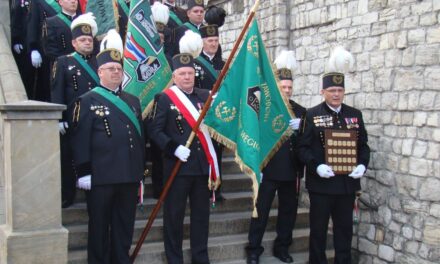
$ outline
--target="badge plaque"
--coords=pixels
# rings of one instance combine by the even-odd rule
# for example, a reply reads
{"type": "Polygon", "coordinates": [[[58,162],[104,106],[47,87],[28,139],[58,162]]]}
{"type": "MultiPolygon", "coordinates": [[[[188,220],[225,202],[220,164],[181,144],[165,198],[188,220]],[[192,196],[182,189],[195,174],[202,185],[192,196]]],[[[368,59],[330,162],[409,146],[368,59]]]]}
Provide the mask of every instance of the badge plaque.
{"type": "Polygon", "coordinates": [[[330,166],[335,174],[348,174],[352,172],[357,165],[357,138],[356,131],[350,130],[337,130],[325,129],[325,158],[326,164],[330,166]]]}

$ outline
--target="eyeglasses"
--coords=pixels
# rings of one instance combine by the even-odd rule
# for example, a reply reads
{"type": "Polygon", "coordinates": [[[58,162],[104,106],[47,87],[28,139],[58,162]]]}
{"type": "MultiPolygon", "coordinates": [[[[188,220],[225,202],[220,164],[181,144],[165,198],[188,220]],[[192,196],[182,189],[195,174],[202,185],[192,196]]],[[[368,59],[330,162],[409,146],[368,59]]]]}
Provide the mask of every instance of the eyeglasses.
{"type": "Polygon", "coordinates": [[[123,72],[123,68],[121,67],[113,67],[115,66],[111,67],[101,68],[104,70],[108,70],[112,73],[119,72],[123,72]]]}

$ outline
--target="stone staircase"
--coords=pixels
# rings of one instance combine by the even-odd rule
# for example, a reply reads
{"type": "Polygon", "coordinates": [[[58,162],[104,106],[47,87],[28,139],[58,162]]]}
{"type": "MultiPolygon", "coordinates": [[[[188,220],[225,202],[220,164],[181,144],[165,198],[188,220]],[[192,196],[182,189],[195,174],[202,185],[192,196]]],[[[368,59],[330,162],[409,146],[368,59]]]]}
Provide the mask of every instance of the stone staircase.
{"type": "MultiPolygon", "coordinates": [[[[217,203],[215,208],[211,208],[209,240],[208,246],[211,263],[234,264],[246,263],[245,247],[247,243],[247,235],[252,209],[252,201],[251,182],[249,178],[241,173],[230,154],[226,154],[227,156],[223,158],[223,194],[226,200],[221,203],[217,203]]],[[[69,263],[74,264],[87,263],[87,223],[88,219],[83,191],[77,195],[77,202],[69,208],[63,210],[63,224],[69,231],[69,263]]],[[[135,263],[166,263],[162,238],[163,222],[161,209],[139,253],[135,263]]],[[[307,263],[308,253],[308,210],[304,208],[299,208],[295,229],[293,233],[293,243],[289,249],[296,263],[307,263]]],[[[143,208],[137,210],[133,245],[137,241],[157,200],[152,199],[150,178],[147,178],[146,190],[143,208]]],[[[263,242],[265,249],[260,263],[283,263],[271,256],[272,245],[275,238],[275,234],[277,199],[275,199],[263,242]]],[[[189,213],[184,219],[184,240],[183,247],[185,263],[190,263],[189,234],[189,213]]],[[[327,254],[329,259],[333,259],[333,251],[329,250],[327,254]]],[[[332,237],[328,238],[328,248],[332,248],[332,237]]],[[[190,211],[187,206],[187,214],[190,211]]]]}

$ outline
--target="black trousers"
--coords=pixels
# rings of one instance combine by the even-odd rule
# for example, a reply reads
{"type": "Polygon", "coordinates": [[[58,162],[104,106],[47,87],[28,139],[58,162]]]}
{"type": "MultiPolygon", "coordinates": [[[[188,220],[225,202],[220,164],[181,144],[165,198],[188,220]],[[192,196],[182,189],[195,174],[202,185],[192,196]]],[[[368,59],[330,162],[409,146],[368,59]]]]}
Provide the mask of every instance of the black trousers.
{"type": "Polygon", "coordinates": [[[45,102],[51,102],[50,80],[51,76],[51,66],[48,58],[43,55],[42,54],[42,59],[43,61],[41,65],[35,72],[35,76],[34,80],[36,85],[35,86],[35,91],[33,91],[32,99],[45,102]]]}
{"type": "MultiPolygon", "coordinates": [[[[164,175],[163,174],[163,163],[162,152],[158,145],[153,142],[155,141],[151,140],[150,141],[150,154],[152,165],[152,180],[153,194],[153,198],[159,199],[157,198],[159,198],[163,188],[164,183],[163,182],[164,175]]],[[[164,176],[169,178],[169,175],[164,176]]]]}
{"type": "Polygon", "coordinates": [[[353,232],[353,209],[355,194],[341,195],[332,195],[309,192],[310,202],[310,237],[309,262],[312,264],[320,264],[327,263],[327,259],[325,253],[327,241],[328,224],[330,217],[332,218],[334,239],[333,237],[335,252],[335,264],[351,264],[351,244],[353,232]]]}
{"type": "Polygon", "coordinates": [[[86,192],[87,196],[87,206],[89,218],[88,233],[88,264],[107,264],[111,263],[118,264],[131,264],[129,257],[129,252],[132,241],[133,234],[137,200],[137,194],[139,183],[115,184],[92,186],[91,190],[86,192]]]}
{"type": "Polygon", "coordinates": [[[25,48],[20,54],[16,54],[15,52],[12,52],[16,62],[22,80],[29,100],[34,100],[36,95],[36,84],[34,80],[37,70],[37,69],[32,66],[30,55],[25,48]]]}
{"type": "Polygon", "coordinates": [[[251,218],[250,227],[248,237],[249,243],[246,249],[248,255],[253,254],[261,255],[265,249],[261,245],[262,239],[266,228],[270,210],[276,192],[278,192],[278,198],[279,202],[278,209],[278,213],[276,229],[277,235],[274,245],[274,251],[287,251],[292,242],[292,233],[296,219],[298,202],[296,192],[296,181],[285,181],[267,180],[263,178],[263,180],[259,188],[256,207],[257,207],[258,218],[251,218]]]}
{"type": "Polygon", "coordinates": [[[183,226],[187,199],[189,196],[190,210],[190,242],[192,261],[193,264],[205,264],[209,263],[208,250],[207,250],[209,227],[209,213],[210,209],[208,183],[208,175],[198,176],[178,176],[175,179],[170,189],[164,204],[164,243],[167,260],[169,264],[183,264],[183,258],[182,246],[183,236],[183,226]]]}
{"type": "Polygon", "coordinates": [[[60,144],[61,166],[61,174],[62,196],[62,201],[65,201],[70,204],[74,201],[76,189],[76,175],[74,170],[72,152],[69,138],[68,134],[64,135],[60,135],[60,144]]]}

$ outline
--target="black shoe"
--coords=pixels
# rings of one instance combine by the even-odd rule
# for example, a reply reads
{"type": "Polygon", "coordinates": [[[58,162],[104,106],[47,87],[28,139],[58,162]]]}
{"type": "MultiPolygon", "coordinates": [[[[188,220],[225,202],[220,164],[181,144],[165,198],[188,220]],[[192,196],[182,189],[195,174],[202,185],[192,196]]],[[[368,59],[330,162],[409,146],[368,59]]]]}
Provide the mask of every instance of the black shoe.
{"type": "Polygon", "coordinates": [[[66,208],[70,207],[73,203],[73,201],[65,200],[63,200],[62,203],[62,208],[66,208]]]}
{"type": "Polygon", "coordinates": [[[251,254],[247,256],[247,262],[245,263],[250,264],[258,264],[259,262],[259,256],[255,254],[251,254]]]}
{"type": "Polygon", "coordinates": [[[293,258],[287,253],[289,252],[283,251],[274,251],[274,256],[280,260],[281,261],[285,263],[293,263],[293,258]]]}

